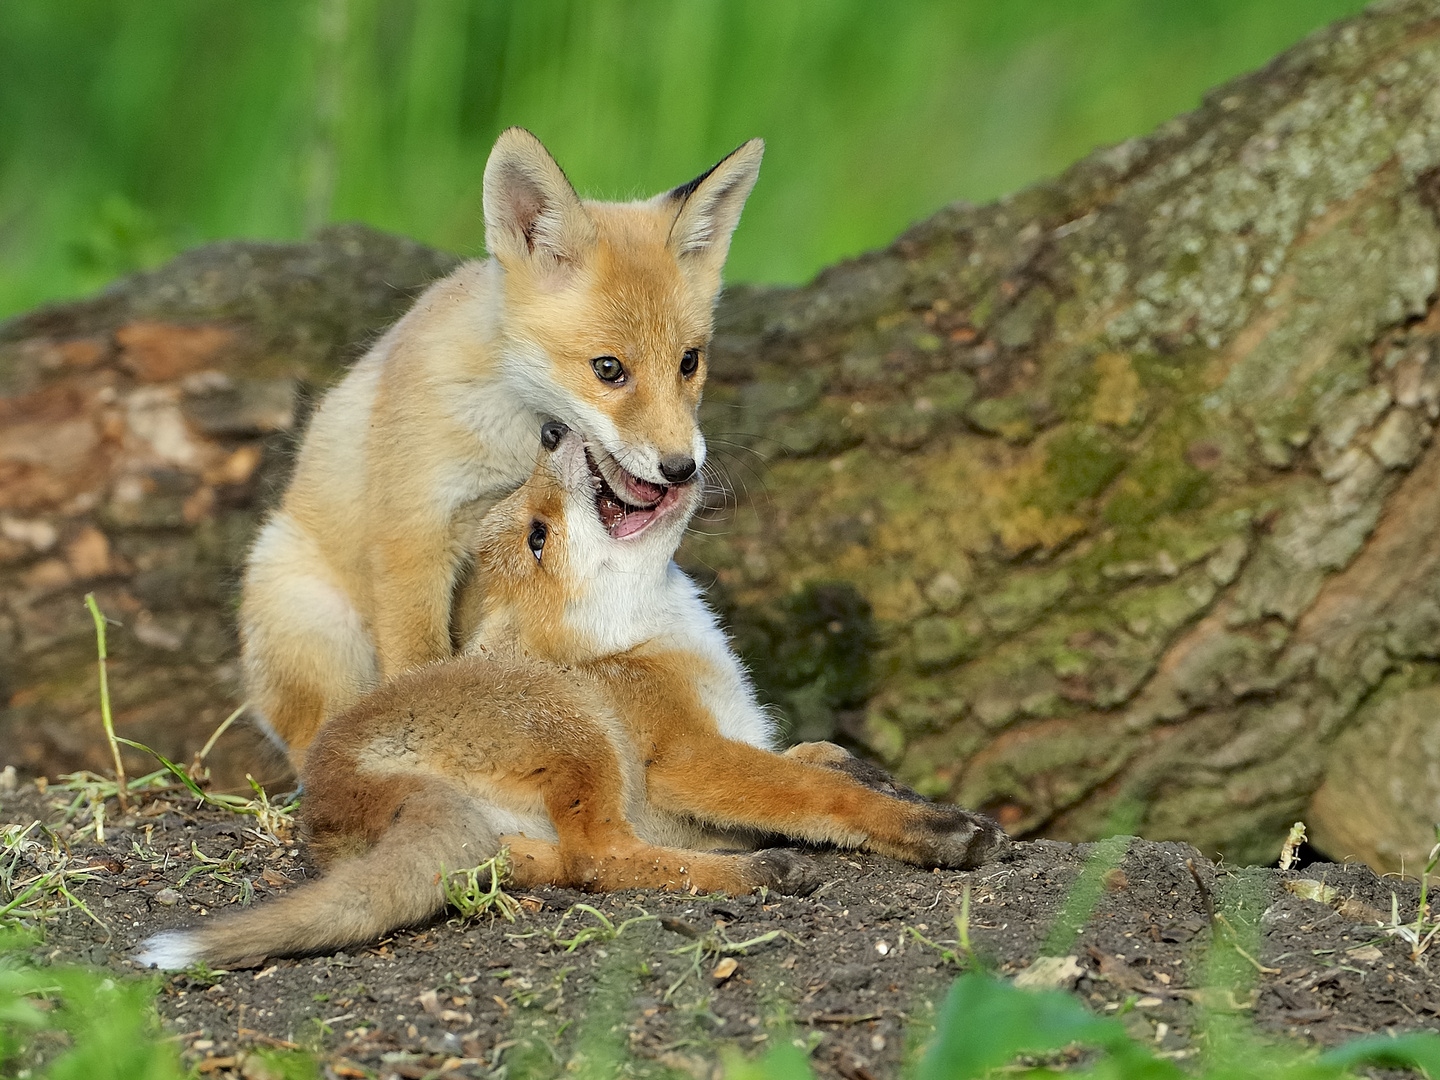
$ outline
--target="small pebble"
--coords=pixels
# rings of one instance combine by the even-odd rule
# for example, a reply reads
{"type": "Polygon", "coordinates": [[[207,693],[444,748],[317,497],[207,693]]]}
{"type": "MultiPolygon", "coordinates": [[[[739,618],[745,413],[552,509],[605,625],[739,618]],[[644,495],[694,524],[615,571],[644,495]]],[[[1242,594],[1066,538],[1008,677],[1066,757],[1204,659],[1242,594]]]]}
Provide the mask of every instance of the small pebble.
{"type": "Polygon", "coordinates": [[[155,895],[154,899],[160,904],[166,906],[173,906],[179,903],[183,898],[181,894],[177,890],[167,887],[158,891],[155,895]]]}

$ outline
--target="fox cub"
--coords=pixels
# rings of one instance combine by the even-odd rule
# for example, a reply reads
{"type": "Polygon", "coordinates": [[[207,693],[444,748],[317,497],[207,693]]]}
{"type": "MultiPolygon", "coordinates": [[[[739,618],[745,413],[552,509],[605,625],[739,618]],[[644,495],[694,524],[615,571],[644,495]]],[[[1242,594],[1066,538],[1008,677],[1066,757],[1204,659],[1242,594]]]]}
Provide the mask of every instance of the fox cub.
{"type": "Polygon", "coordinates": [[[479,562],[487,578],[470,655],[406,672],[324,726],[306,761],[303,816],[327,875],[263,906],[193,929],[162,933],[148,940],[138,961],[168,967],[336,949],[427,919],[444,907],[443,874],[476,865],[509,846],[512,882],[522,887],[548,883],[598,891],[639,887],[744,893],[761,888],[803,893],[816,883],[805,857],[784,849],[755,850],[773,837],[860,847],[924,866],[973,867],[1006,843],[999,826],[980,815],[924,801],[833,744],[806,744],[775,753],[770,720],[697,588],[670,560],[700,496],[697,486],[672,487],[653,510],[626,508],[578,434],[552,421],[541,436],[547,449],[527,483],[493,509],[478,528],[479,562]]]}
{"type": "Polygon", "coordinates": [[[541,422],[555,418],[581,433],[615,506],[611,535],[621,541],[699,473],[706,450],[695,416],[706,374],[706,349],[730,238],[758,173],[764,144],[752,139],[697,179],[647,200],[622,204],[582,202],[553,158],[531,133],[515,127],[501,134],[484,169],[483,198],[488,260],[468,262],[431,287],[324,398],[309,425],[289,489],[251,548],[244,580],[240,627],[247,696],[262,725],[286,747],[298,771],[321,723],[399,672],[452,655],[452,599],[469,560],[468,537],[485,510],[524,482],[534,464],[541,422]]]}

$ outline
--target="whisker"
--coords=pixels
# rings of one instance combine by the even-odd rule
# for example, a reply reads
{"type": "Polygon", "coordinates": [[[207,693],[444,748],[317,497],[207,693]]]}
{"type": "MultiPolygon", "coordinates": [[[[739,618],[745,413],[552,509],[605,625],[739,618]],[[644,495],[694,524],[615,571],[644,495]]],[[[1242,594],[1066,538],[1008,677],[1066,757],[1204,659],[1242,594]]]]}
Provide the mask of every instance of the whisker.
{"type": "Polygon", "coordinates": [[[764,468],[756,465],[744,459],[731,459],[727,460],[721,455],[716,455],[717,463],[743,468],[752,478],[764,485],[766,484],[766,474],[764,468]]]}

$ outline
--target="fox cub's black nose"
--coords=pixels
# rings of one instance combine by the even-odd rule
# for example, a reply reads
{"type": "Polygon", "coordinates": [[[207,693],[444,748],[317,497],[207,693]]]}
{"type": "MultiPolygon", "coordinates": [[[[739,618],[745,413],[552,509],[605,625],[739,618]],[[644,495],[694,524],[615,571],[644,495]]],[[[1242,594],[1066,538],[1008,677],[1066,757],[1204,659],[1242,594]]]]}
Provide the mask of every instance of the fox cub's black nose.
{"type": "Polygon", "coordinates": [[[542,425],[540,434],[542,445],[547,451],[554,451],[569,430],[568,426],[557,420],[549,420],[542,425]]]}
{"type": "Polygon", "coordinates": [[[693,458],[688,456],[674,456],[661,459],[659,463],[660,473],[669,483],[676,484],[683,483],[689,480],[696,473],[696,464],[693,458]]]}

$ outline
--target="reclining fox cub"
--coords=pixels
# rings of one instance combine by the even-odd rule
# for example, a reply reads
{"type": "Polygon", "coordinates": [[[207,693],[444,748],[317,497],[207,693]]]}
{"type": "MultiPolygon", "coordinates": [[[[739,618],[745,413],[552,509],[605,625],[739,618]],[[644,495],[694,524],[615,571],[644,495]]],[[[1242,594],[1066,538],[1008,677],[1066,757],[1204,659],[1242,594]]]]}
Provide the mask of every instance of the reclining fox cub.
{"type": "Polygon", "coordinates": [[[816,883],[804,856],[784,849],[754,850],[773,836],[863,848],[925,866],[972,867],[998,851],[1006,840],[994,822],[958,808],[927,803],[831,744],[803,744],[782,755],[771,750],[771,726],[742,668],[694,585],[670,560],[699,498],[698,485],[676,486],[622,538],[609,524],[622,509],[580,436],[555,422],[545,424],[544,453],[528,482],[489,512],[476,531],[486,587],[469,656],[404,673],[325,726],[307,757],[302,812],[327,875],[266,904],[195,929],[165,932],[149,939],[138,961],[168,967],[336,949],[430,917],[444,908],[443,873],[476,865],[508,845],[516,885],[551,883],[594,890],[644,887],[744,893],[760,887],[801,893],[816,883]]]}
{"type": "Polygon", "coordinates": [[[747,142],[698,179],[645,201],[622,204],[582,202],[538,139],[518,127],[500,135],[485,168],[483,194],[488,260],[468,262],[434,285],[323,400],[309,426],[289,489],[249,554],[239,624],[248,700],[299,770],[320,725],[381,683],[410,668],[452,655],[452,597],[470,554],[467,537],[486,509],[524,482],[534,464],[541,422],[557,418],[581,433],[618,508],[610,524],[621,537],[701,469],[706,451],[696,420],[721,273],[733,231],[758,172],[764,144],[747,142]]]}

